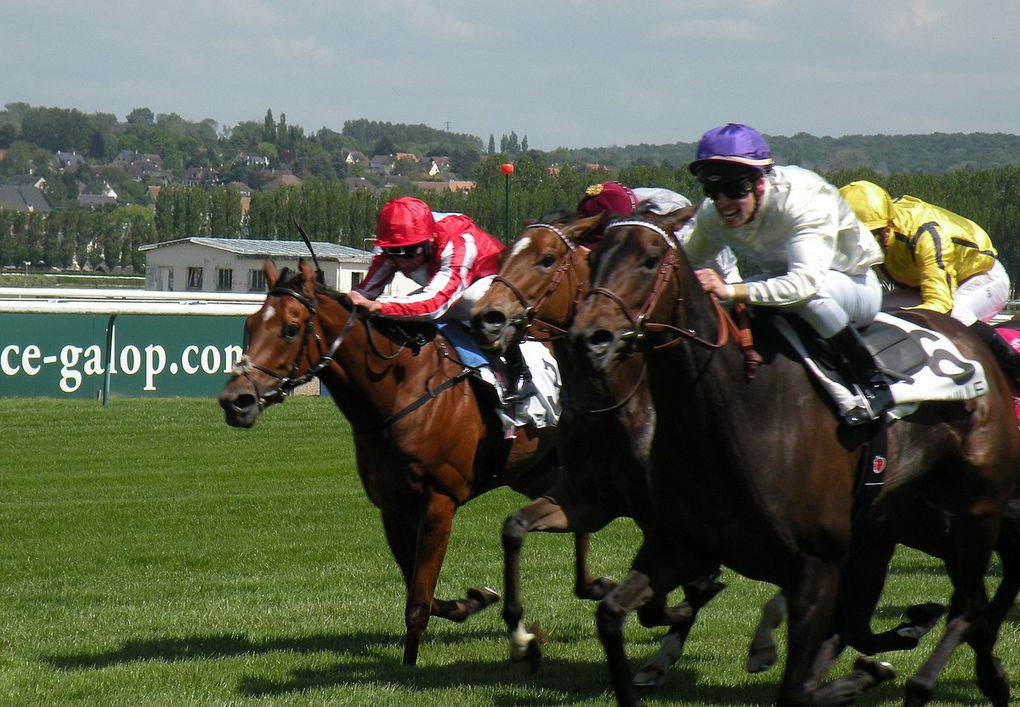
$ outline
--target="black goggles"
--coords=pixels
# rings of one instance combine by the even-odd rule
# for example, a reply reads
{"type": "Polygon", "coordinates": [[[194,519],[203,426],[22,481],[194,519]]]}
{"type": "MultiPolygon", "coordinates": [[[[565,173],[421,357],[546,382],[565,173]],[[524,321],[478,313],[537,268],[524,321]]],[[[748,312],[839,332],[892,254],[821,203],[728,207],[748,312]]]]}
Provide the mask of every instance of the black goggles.
{"type": "Polygon", "coordinates": [[[383,253],[389,256],[412,258],[417,256],[424,252],[424,246],[420,244],[410,246],[382,247],[381,249],[383,253]]]}
{"type": "Polygon", "coordinates": [[[720,195],[732,200],[739,200],[751,193],[754,189],[756,181],[750,178],[724,182],[716,182],[710,181],[701,183],[707,197],[714,201],[718,199],[720,195]]]}

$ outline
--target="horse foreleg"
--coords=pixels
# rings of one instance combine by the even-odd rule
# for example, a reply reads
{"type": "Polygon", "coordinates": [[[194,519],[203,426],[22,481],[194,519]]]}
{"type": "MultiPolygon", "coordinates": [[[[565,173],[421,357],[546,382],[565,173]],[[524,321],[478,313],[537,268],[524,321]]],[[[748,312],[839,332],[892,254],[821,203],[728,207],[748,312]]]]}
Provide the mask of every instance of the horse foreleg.
{"type": "Polygon", "coordinates": [[[660,647],[654,656],[643,664],[633,678],[634,685],[645,687],[658,687],[663,684],[668,668],[677,662],[682,655],[687,639],[701,608],[725,588],[725,584],[717,581],[717,574],[684,584],[685,601],[675,607],[665,607],[665,595],[658,595],[638,610],[643,627],[661,625],[664,618],[670,627],[667,634],[660,643],[660,647]],[[660,620],[653,620],[656,615],[660,620]]]}
{"type": "Polygon", "coordinates": [[[596,614],[596,619],[599,636],[605,650],[610,676],[619,706],[629,707],[640,704],[633,686],[623,639],[624,620],[629,613],[649,600],[653,595],[648,576],[632,569],[617,586],[599,604],[596,614]]]}
{"type": "Polygon", "coordinates": [[[430,491],[424,512],[420,517],[417,538],[414,573],[409,586],[405,612],[406,635],[403,660],[404,665],[415,665],[421,638],[427,627],[433,608],[434,593],[449,541],[456,504],[450,497],[430,491]]]}
{"type": "Polygon", "coordinates": [[[840,574],[838,565],[816,557],[805,556],[797,585],[785,588],[788,610],[788,655],[776,705],[793,706],[850,704],[841,700],[843,696],[818,691],[815,675],[816,662],[824,641],[830,632],[836,597],[839,589],[840,574]]]}
{"type": "Polygon", "coordinates": [[[988,622],[995,638],[997,638],[1001,625],[1016,602],[1017,596],[1020,591],[1020,499],[1013,499],[1002,517],[996,550],[1001,562],[1002,577],[988,608],[988,622]]]}
{"type": "MultiPolygon", "coordinates": [[[[525,535],[532,531],[561,532],[569,530],[571,523],[563,508],[550,497],[542,497],[510,515],[504,523],[501,536],[504,554],[504,593],[503,618],[507,626],[510,649],[510,658],[512,665],[527,672],[536,672],[541,659],[541,639],[538,632],[523,625],[523,614],[520,563],[520,555],[525,535]]],[[[588,533],[576,533],[575,538],[576,559],[575,563],[576,591],[581,594],[581,584],[591,585],[587,569],[588,533]]]]}
{"type": "Polygon", "coordinates": [[[1001,666],[992,653],[995,637],[987,621],[987,600],[984,584],[984,576],[991,555],[995,537],[992,532],[993,525],[988,518],[965,515],[954,518],[951,527],[948,552],[945,558],[946,569],[954,589],[945,633],[932,654],[919,671],[908,680],[905,704],[913,707],[926,704],[931,698],[937,677],[955,649],[963,641],[969,642],[975,653],[975,665],[979,687],[994,707],[1005,707],[1009,701],[1009,685],[1001,666]]]}
{"type": "Polygon", "coordinates": [[[595,577],[590,572],[587,560],[590,542],[590,534],[586,532],[577,532],[575,536],[575,583],[574,592],[579,599],[586,600],[600,601],[610,591],[616,586],[616,582],[610,578],[605,576],[595,577]]]}
{"type": "Polygon", "coordinates": [[[778,661],[778,653],[774,633],[786,617],[786,599],[783,592],[779,591],[763,606],[761,617],[753,636],[748,652],[746,667],[747,672],[752,673],[762,672],[773,666],[778,661]]]}

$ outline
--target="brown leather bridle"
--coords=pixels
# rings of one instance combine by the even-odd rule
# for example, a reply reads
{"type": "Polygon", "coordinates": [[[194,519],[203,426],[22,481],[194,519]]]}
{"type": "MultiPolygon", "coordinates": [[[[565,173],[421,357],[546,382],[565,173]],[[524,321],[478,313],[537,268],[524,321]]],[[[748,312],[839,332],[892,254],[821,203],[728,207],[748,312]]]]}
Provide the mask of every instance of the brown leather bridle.
{"type": "MultiPolygon", "coordinates": [[[[512,282],[499,275],[494,276],[493,284],[499,283],[509,289],[525,311],[520,318],[512,320],[510,324],[527,332],[536,329],[541,330],[543,336],[537,336],[528,332],[527,337],[539,340],[546,340],[567,335],[567,330],[537,317],[535,314],[552,294],[556,292],[568,271],[574,269],[574,259],[578,246],[555,225],[543,223],[528,225],[524,230],[543,228],[555,234],[565,246],[565,251],[560,257],[556,267],[544,290],[534,302],[530,302],[527,296],[512,282]]],[[[584,283],[578,275],[573,302],[575,308],[581,302],[584,283]]]]}
{"type": "MultiPolygon", "coordinates": [[[[631,324],[631,330],[621,335],[621,339],[641,343],[649,332],[667,332],[677,335],[665,342],[651,346],[652,349],[662,349],[677,345],[686,340],[710,350],[718,350],[727,344],[731,334],[739,341],[745,355],[745,373],[749,379],[753,379],[763,359],[753,348],[749,326],[746,321],[747,313],[746,305],[737,305],[735,312],[743,320],[739,326],[712,294],[710,298],[718,325],[715,340],[709,340],[692,329],[665,322],[647,321],[649,314],[655,309],[670,278],[676,278],[679,284],[679,259],[676,252],[681,246],[676,237],[655,224],[635,218],[612,222],[606,227],[606,231],[627,226],[643,227],[656,233],[667,247],[666,253],[660,260],[659,266],[650,291],[636,315],[614,291],[601,287],[591,288],[584,297],[603,296],[614,302],[631,324]]],[[[683,301],[682,289],[677,287],[676,305],[683,301]]]]}

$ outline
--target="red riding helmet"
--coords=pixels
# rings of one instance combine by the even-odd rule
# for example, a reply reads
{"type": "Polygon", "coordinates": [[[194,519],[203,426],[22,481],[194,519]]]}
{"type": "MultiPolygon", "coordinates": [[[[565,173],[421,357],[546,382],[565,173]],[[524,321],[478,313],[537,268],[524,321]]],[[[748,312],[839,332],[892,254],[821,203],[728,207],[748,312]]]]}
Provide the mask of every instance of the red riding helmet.
{"type": "Polygon", "coordinates": [[[602,183],[592,185],[588,187],[578,204],[577,210],[586,216],[593,216],[597,214],[602,214],[602,218],[596,232],[601,233],[607,224],[611,215],[630,215],[639,201],[632,190],[614,181],[607,181],[602,183]]]}
{"type": "Polygon", "coordinates": [[[436,226],[431,209],[424,201],[414,197],[403,197],[389,200],[379,212],[376,228],[376,245],[381,248],[404,247],[431,241],[435,234],[436,226]]]}

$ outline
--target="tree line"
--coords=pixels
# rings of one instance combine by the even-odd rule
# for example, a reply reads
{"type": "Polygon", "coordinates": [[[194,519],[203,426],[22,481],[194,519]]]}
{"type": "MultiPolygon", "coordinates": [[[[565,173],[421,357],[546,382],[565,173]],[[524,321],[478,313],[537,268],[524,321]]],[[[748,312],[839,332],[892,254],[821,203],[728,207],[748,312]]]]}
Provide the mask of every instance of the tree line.
{"type": "MultiPolygon", "coordinates": [[[[246,225],[242,226],[240,193],[228,187],[208,189],[170,184],[162,190],[155,210],[129,205],[108,211],[73,209],[43,213],[26,213],[0,209],[0,265],[22,266],[26,262],[64,268],[79,265],[131,266],[139,272],[144,264],[138,245],[197,236],[287,240],[297,239],[296,223],[314,239],[366,249],[374,233],[376,214],[387,199],[407,195],[420,196],[436,211],[467,213],[483,228],[501,239],[514,237],[529,220],[560,209],[573,209],[587,185],[612,178],[628,185],[665,187],[684,194],[696,203],[701,197],[701,188],[685,168],[661,164],[634,163],[615,172],[567,167],[552,171],[527,155],[517,158],[514,173],[507,178],[500,168],[510,157],[500,153],[480,160],[474,175],[476,188],[463,192],[423,193],[411,187],[380,192],[349,188],[337,180],[312,179],[301,185],[252,194],[246,225]]],[[[867,167],[821,173],[837,187],[857,179],[868,179],[886,188],[893,197],[910,194],[970,218],[988,230],[1006,268],[1014,279],[1020,278],[1020,166],[1008,166],[989,169],[964,169],[938,174],[916,172],[882,173],[867,167]]]]}

